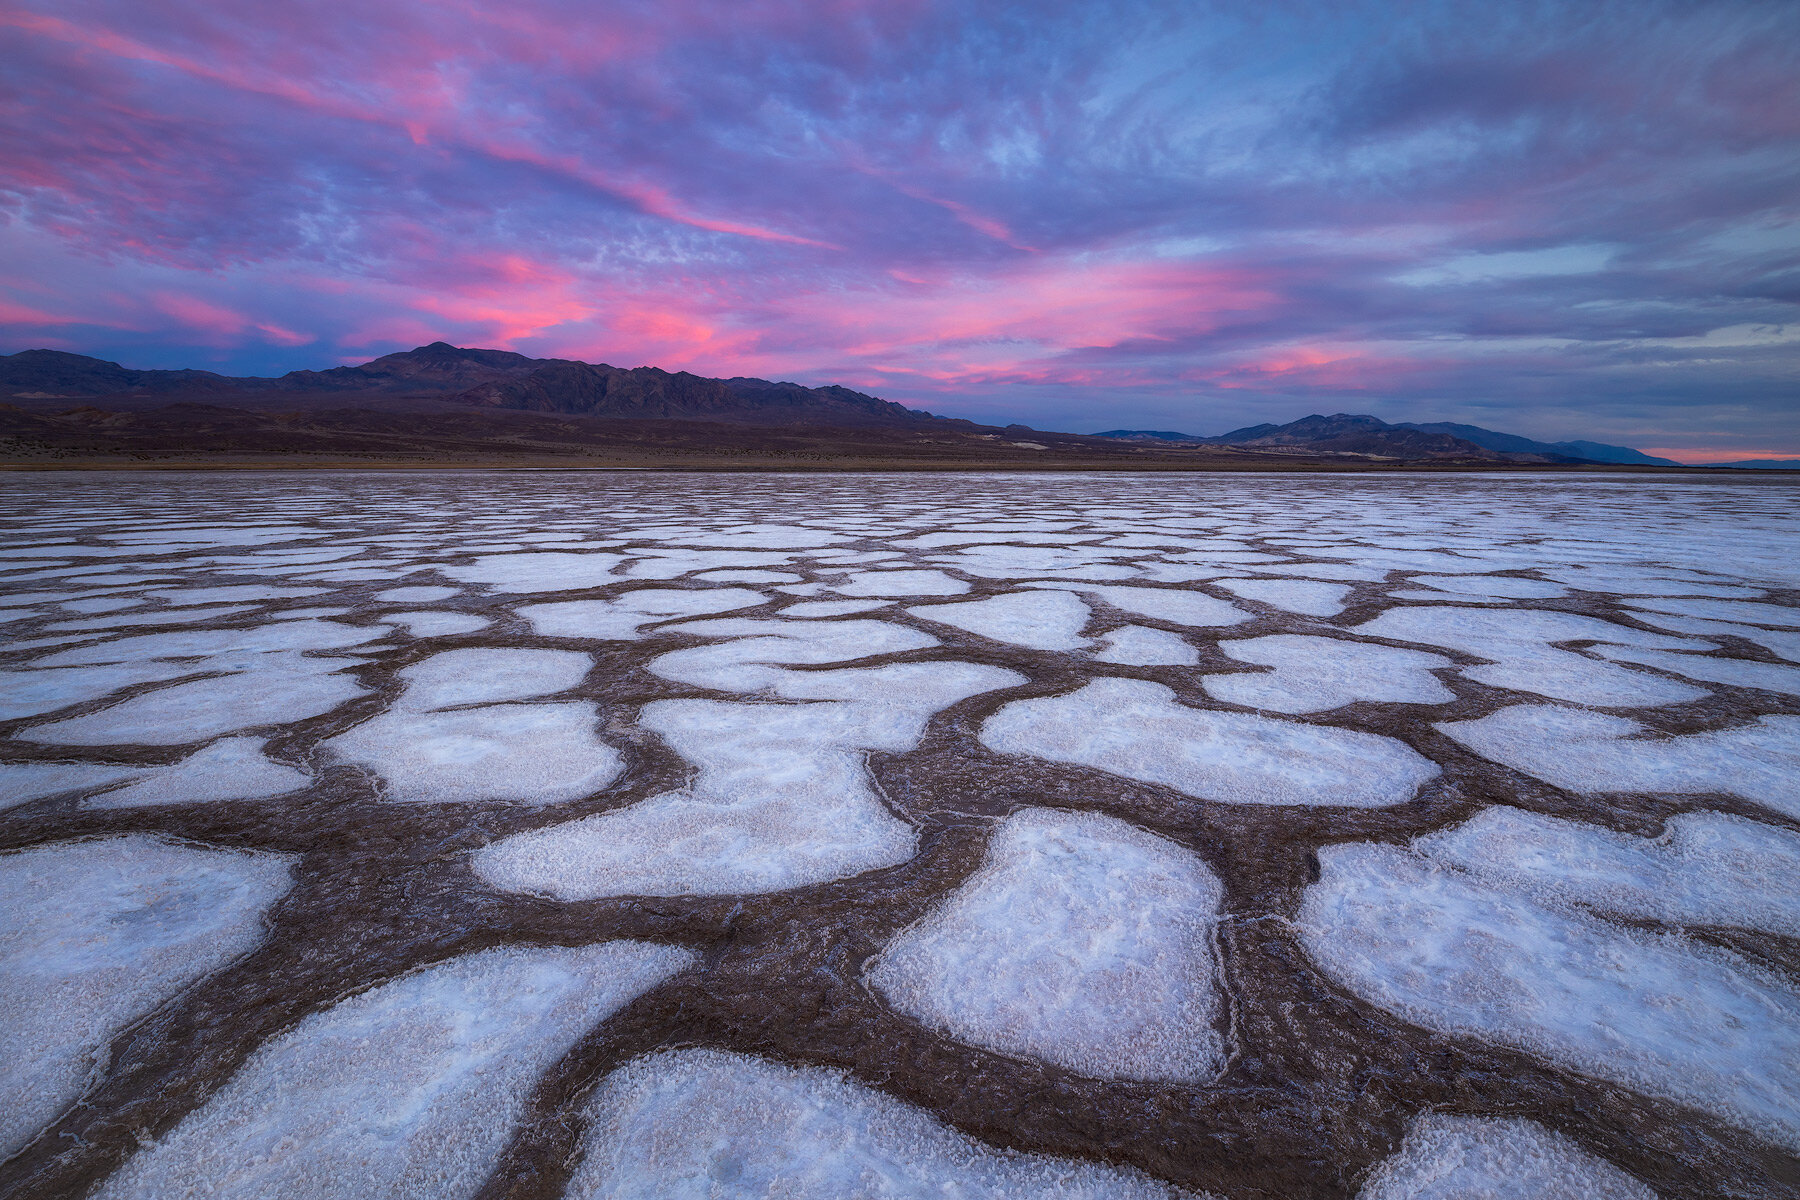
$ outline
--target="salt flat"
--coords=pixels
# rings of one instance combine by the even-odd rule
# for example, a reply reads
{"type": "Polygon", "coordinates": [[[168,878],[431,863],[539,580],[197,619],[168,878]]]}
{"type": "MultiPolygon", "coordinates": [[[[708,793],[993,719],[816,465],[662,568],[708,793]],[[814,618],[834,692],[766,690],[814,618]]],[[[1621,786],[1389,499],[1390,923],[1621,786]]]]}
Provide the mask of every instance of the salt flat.
{"type": "Polygon", "coordinates": [[[1800,1174],[1800,490],[1782,480],[1611,476],[271,474],[218,476],[42,474],[0,483],[0,1041],[9,1049],[0,1198],[143,1195],[671,1196],[1784,1197],[1800,1174]]]}

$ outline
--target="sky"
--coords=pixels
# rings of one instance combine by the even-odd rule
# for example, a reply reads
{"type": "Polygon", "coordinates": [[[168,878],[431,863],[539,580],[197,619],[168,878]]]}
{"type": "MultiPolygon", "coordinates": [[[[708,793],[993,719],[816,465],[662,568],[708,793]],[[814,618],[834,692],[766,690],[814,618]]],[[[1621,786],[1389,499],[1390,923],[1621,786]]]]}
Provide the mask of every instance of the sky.
{"type": "Polygon", "coordinates": [[[144,366],[261,374],[355,362],[435,340],[597,362],[846,385],[943,414],[1082,432],[1124,427],[1203,433],[1341,411],[1627,444],[1689,460],[1800,455],[1800,2],[1702,2],[1092,2],[411,0],[188,0],[0,0],[0,352],[47,346],[144,366]]]}

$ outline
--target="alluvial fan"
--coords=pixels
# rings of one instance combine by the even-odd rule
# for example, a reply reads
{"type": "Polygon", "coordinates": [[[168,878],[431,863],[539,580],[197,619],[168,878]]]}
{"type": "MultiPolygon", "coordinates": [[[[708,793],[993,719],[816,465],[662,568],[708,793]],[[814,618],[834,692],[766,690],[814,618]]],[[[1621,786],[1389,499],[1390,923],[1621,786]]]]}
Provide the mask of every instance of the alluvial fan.
{"type": "Polygon", "coordinates": [[[1593,477],[807,476],[270,473],[207,477],[53,474],[8,478],[0,502],[0,912],[0,1196],[712,1197],[1785,1197],[1800,1187],[1800,506],[1785,481],[1593,477]]]}

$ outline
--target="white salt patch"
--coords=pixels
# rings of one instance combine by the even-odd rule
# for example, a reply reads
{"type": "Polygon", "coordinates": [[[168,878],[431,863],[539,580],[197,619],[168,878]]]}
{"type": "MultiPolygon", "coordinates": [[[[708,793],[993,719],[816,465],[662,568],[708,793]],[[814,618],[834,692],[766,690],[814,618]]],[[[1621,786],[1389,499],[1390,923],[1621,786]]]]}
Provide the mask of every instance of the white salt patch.
{"type": "Polygon", "coordinates": [[[743,588],[645,589],[629,592],[613,600],[586,600],[523,606],[517,611],[531,622],[535,631],[542,636],[583,638],[591,640],[638,640],[642,626],[676,618],[708,614],[758,605],[768,599],[763,594],[743,588]]]}
{"type": "Polygon", "coordinates": [[[993,543],[995,531],[1008,533],[1005,541],[1028,545],[1063,546],[1074,540],[1067,533],[1045,533],[1015,532],[985,525],[977,530],[967,530],[960,532],[937,532],[894,541],[893,545],[932,549],[993,543]]]}
{"type": "Polygon", "coordinates": [[[416,711],[397,706],[322,744],[326,751],[343,760],[372,766],[384,779],[386,799],[410,803],[503,802],[532,805],[559,803],[588,796],[607,786],[624,768],[617,752],[597,737],[598,709],[590,702],[545,704],[502,704],[448,712],[416,711]]]}
{"type": "Polygon", "coordinates": [[[88,614],[111,612],[140,605],[144,602],[136,597],[100,597],[96,598],[67,600],[61,602],[61,607],[70,611],[88,614]]]}
{"type": "Polygon", "coordinates": [[[1417,575],[1408,581],[1414,585],[1421,585],[1443,592],[1514,599],[1540,599],[1561,597],[1568,594],[1568,589],[1557,584],[1522,577],[1417,575]]]}
{"type": "Polygon", "coordinates": [[[784,618],[806,618],[810,619],[843,616],[887,607],[893,602],[886,600],[845,600],[841,601],[814,601],[791,604],[780,610],[779,615],[784,618]]]}
{"type": "Polygon", "coordinates": [[[1221,569],[1182,564],[1148,562],[1143,565],[1141,573],[1144,578],[1152,581],[1166,583],[1183,583],[1216,579],[1229,573],[1221,569]]]}
{"type": "Polygon", "coordinates": [[[1599,646],[1594,651],[1610,660],[1645,665],[1694,679],[1740,687],[1752,688],[1800,696],[1800,668],[1748,660],[1722,658],[1686,653],[1632,648],[1599,646]]]}
{"type": "Polygon", "coordinates": [[[125,1027],[192,982],[252,949],[263,937],[261,916],[290,887],[289,860],[282,856],[196,849],[141,834],[48,846],[0,855],[0,1094],[10,1098],[0,1109],[0,1155],[10,1154],[82,1094],[106,1069],[109,1042],[125,1027]]]}
{"type": "Polygon", "coordinates": [[[1014,579],[1047,576],[1093,579],[1123,579],[1137,574],[1136,568],[1112,564],[1108,560],[1133,553],[1128,550],[1074,547],[1043,548],[1003,545],[975,547],[957,554],[934,558],[942,565],[985,578],[1014,579]]]}
{"type": "Polygon", "coordinates": [[[68,650],[33,661],[39,667],[125,662],[151,658],[183,658],[245,653],[342,649],[376,640],[388,632],[384,627],[358,628],[330,620],[294,620],[242,629],[197,630],[137,635],[68,650]]]}
{"type": "Polygon", "coordinates": [[[1274,635],[1255,639],[1221,641],[1218,648],[1236,660],[1275,668],[1270,673],[1214,674],[1203,677],[1202,686],[1215,699],[1248,707],[1293,714],[1323,711],[1360,700],[1426,704],[1450,703],[1457,697],[1430,672],[1455,665],[1447,659],[1429,653],[1335,639],[1300,635],[1274,635]]]}
{"type": "Polygon", "coordinates": [[[448,637],[466,635],[487,627],[491,623],[488,618],[469,613],[432,611],[386,613],[381,618],[383,622],[398,626],[413,638],[448,637]]]}
{"type": "Polygon", "coordinates": [[[1800,834],[1743,818],[1716,813],[1685,813],[1669,818],[1661,838],[1643,838],[1502,806],[1484,809],[1462,825],[1422,837],[1413,844],[1421,853],[1542,899],[1577,903],[1601,913],[1662,921],[1670,925],[1722,925],[1800,937],[1800,834]]]}
{"type": "Polygon", "coordinates": [[[1283,563],[1260,565],[1255,568],[1257,574],[1286,576],[1331,581],[1355,581],[1378,582],[1386,579],[1388,572],[1377,568],[1337,563],[1283,563]]]}
{"type": "Polygon", "coordinates": [[[347,569],[324,572],[304,572],[301,577],[313,581],[326,583],[389,582],[411,572],[413,568],[409,566],[400,568],[374,567],[347,569]]]}
{"type": "Polygon", "coordinates": [[[1538,904],[1396,846],[1347,843],[1320,850],[1321,880],[1307,889],[1295,926],[1308,952],[1326,973],[1367,1001],[1434,1031],[1486,1039],[1543,1057],[1562,1067],[1703,1110],[1791,1147],[1800,1147],[1800,1097],[1792,1086],[1792,1064],[1800,1058],[1800,994],[1733,955],[1671,935],[1647,934],[1538,904]]]}
{"type": "Polygon", "coordinates": [[[496,593],[551,592],[595,587],[614,580],[613,568],[623,559],[615,553],[536,552],[482,556],[470,564],[441,566],[437,569],[445,576],[465,583],[486,584],[496,593]]]}
{"type": "Polygon", "coordinates": [[[411,711],[529,699],[566,691],[578,685],[594,664],[588,654],[562,650],[472,648],[444,651],[406,667],[399,674],[406,687],[398,705],[411,711]]]}
{"type": "MultiPolygon", "coordinates": [[[[1391,599],[1434,603],[1442,603],[1452,598],[1441,591],[1402,588],[1391,591],[1387,594],[1391,599]]],[[[1509,599],[1500,597],[1460,594],[1454,597],[1456,604],[1467,605],[1480,605],[1509,606],[1514,602],[1509,599]]]]}
{"type": "Polygon", "coordinates": [[[239,586],[195,587],[152,591],[148,594],[165,600],[173,605],[219,604],[290,599],[324,594],[327,589],[308,587],[280,587],[268,585],[237,585],[239,586]]]}
{"type": "Polygon", "coordinates": [[[1348,594],[1349,585],[1308,580],[1236,579],[1219,579],[1216,585],[1248,599],[1300,614],[1324,617],[1342,612],[1344,597],[1348,594]]]}
{"type": "Polygon", "coordinates": [[[453,597],[460,594],[460,589],[442,586],[407,586],[382,591],[373,598],[378,602],[393,604],[428,604],[453,597]]]}
{"type": "Polygon", "coordinates": [[[661,540],[682,545],[779,549],[812,549],[828,547],[851,539],[847,534],[809,527],[778,524],[751,524],[724,529],[699,532],[686,532],[665,536],[661,540]]]}
{"type": "Polygon", "coordinates": [[[1091,612],[1078,598],[1065,592],[1035,591],[1008,594],[970,602],[909,607],[908,613],[929,621],[951,625],[990,639],[1039,650],[1077,650],[1088,644],[1080,635],[1091,612]]]}
{"type": "Polygon", "coordinates": [[[1398,741],[1368,733],[1283,721],[1247,714],[1195,709],[1176,703],[1172,690],[1159,684],[1127,679],[1098,679],[1070,695],[1010,702],[984,723],[980,740],[991,749],[1081,765],[1228,803],[1329,805],[1372,807],[1403,803],[1439,772],[1437,766],[1398,741]]]}
{"type": "Polygon", "coordinates": [[[109,809],[166,804],[266,798],[309,787],[312,778],[305,772],[272,761],[263,754],[260,738],[229,738],[218,741],[174,765],[150,770],[140,781],[88,799],[81,807],[88,809],[109,809]]]}
{"type": "Polygon", "coordinates": [[[1440,723],[1438,729],[1482,756],[1570,791],[1589,793],[1624,791],[1677,794],[1727,793],[1761,803],[1791,816],[1800,817],[1800,716],[1772,715],[1738,728],[1668,737],[1651,736],[1639,723],[1620,717],[1543,705],[1515,705],[1476,720],[1440,723]]]}
{"type": "Polygon", "coordinates": [[[1199,653],[1178,635],[1168,631],[1138,626],[1124,626],[1102,635],[1103,649],[1093,656],[1099,661],[1124,665],[1163,665],[1190,666],[1199,663],[1199,653]]]}
{"type": "Polygon", "coordinates": [[[116,783],[146,774],[151,769],[127,765],[83,763],[0,763],[0,810],[67,791],[84,790],[116,783]]]}
{"type": "Polygon", "coordinates": [[[721,570],[700,573],[696,578],[710,582],[724,582],[754,584],[792,584],[802,582],[801,576],[785,572],[750,570],[721,570]]]}
{"type": "Polygon", "coordinates": [[[620,573],[626,579],[674,579],[690,573],[733,568],[763,568],[787,565],[795,557],[789,553],[737,551],[673,550],[636,550],[631,553],[644,555],[620,573]]]}
{"type": "Polygon", "coordinates": [[[936,638],[905,626],[873,620],[818,622],[728,618],[670,626],[671,631],[735,640],[673,651],[650,661],[647,669],[662,678],[717,690],[751,692],[777,686],[795,673],[779,669],[779,664],[802,665],[826,664],[939,646],[936,638]]]}
{"type": "Polygon", "coordinates": [[[1791,662],[1800,662],[1800,631],[1778,631],[1705,619],[1637,612],[1632,614],[1637,620],[1660,629],[1703,637],[1738,637],[1758,645],[1791,662]]]}
{"type": "Polygon", "coordinates": [[[1122,610],[1140,616],[1193,627],[1221,627],[1236,624],[1252,619],[1252,615],[1225,601],[1200,592],[1182,589],[1129,586],[1087,586],[1058,582],[1031,584],[1027,586],[1077,590],[1122,610]]]}
{"type": "Polygon", "coordinates": [[[1026,808],[995,828],[980,870],[918,922],[899,933],[869,966],[866,978],[899,1011],[965,1042],[1011,1055],[1039,1059],[1091,1077],[1193,1084],[1211,1082],[1225,1067],[1225,1047],[1215,1027],[1219,1012],[1218,971],[1212,941],[1223,887],[1201,859],[1180,846],[1109,816],[1026,808]]]}
{"type": "Polygon", "coordinates": [[[1630,601],[1630,607],[1648,611],[1756,625],[1766,625],[1790,629],[1800,629],[1800,609],[1775,604],[1733,600],[1707,599],[1644,599],[1630,601]]]}
{"type": "Polygon", "coordinates": [[[970,584],[936,569],[870,571],[853,574],[847,582],[831,589],[845,595],[873,597],[941,596],[967,594],[970,584]]]}
{"type": "Polygon", "coordinates": [[[221,620],[256,611],[255,606],[221,606],[221,607],[168,610],[149,610],[64,621],[46,626],[46,630],[51,632],[104,631],[128,627],[176,624],[190,624],[213,620],[221,620]]]}
{"type": "Polygon", "coordinates": [[[590,1028],[696,961],[691,951],[637,942],[613,942],[576,948],[506,947],[472,953],[412,973],[308,1017],[258,1050],[223,1087],[161,1139],[138,1152],[94,1194],[101,1200],[153,1200],[176,1195],[216,1194],[302,1200],[399,1196],[445,1200],[475,1195],[522,1116],[537,1079],[590,1028]]]}
{"type": "Polygon", "coordinates": [[[15,735],[25,741],[65,745],[139,744],[173,745],[204,741],[249,728],[291,723],[322,714],[366,691],[351,677],[334,673],[342,664],[294,655],[269,655],[252,672],[197,680],[147,692],[91,714],[32,728],[15,735]]]}
{"type": "Polygon", "coordinates": [[[933,1196],[972,1200],[1171,1200],[1193,1196],[1127,1168],[993,1148],[940,1123],[923,1111],[830,1070],[790,1067],[740,1054],[690,1048],[636,1058],[604,1079],[588,1106],[582,1159],[565,1192],[569,1200],[660,1200],[665,1198],[782,1196],[783,1200],[905,1200],[933,1196]]]}
{"type": "Polygon", "coordinates": [[[1397,1153],[1375,1168],[1356,1200],[1656,1200],[1656,1194],[1640,1181],[1581,1147],[1572,1139],[1526,1120],[1466,1117],[1427,1112],[1414,1121],[1397,1153]]]}
{"type": "Polygon", "coordinates": [[[10,720],[51,712],[77,703],[100,698],[133,684],[163,681],[199,672],[205,668],[189,664],[151,661],[84,667],[0,670],[0,720],[10,720]]]}
{"type": "Polygon", "coordinates": [[[689,790],[662,794],[624,809],[506,838],[476,853],[476,872],[500,888],[579,900],[615,894],[724,894],[781,890],[889,866],[912,857],[917,832],[889,812],[871,787],[862,758],[867,751],[901,752],[915,747],[932,712],[970,696],[1023,682],[1014,672],[970,664],[930,663],[844,671],[782,673],[783,691],[791,696],[844,702],[796,705],[731,703],[706,700],[660,701],[644,706],[638,721],[700,769],[689,790]]]}
{"type": "Polygon", "coordinates": [[[1488,660],[1491,664],[1458,668],[1467,677],[1489,685],[1585,704],[1615,707],[1650,706],[1685,702],[1708,695],[1703,689],[1629,669],[1552,646],[1553,642],[1585,640],[1651,648],[1693,648],[1697,643],[1650,633],[1579,614],[1525,609],[1499,611],[1449,606],[1393,608],[1353,629],[1356,634],[1446,647],[1488,660]]]}

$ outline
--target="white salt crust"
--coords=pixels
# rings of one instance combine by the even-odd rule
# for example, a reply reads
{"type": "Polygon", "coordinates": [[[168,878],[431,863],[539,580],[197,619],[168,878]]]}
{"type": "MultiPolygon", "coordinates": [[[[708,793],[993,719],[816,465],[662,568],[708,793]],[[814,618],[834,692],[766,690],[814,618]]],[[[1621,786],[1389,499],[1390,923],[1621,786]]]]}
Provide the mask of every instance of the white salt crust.
{"type": "Polygon", "coordinates": [[[1705,690],[1554,647],[1553,642],[1583,640],[1656,649],[1711,648],[1707,644],[1650,633],[1582,615],[1544,610],[1488,610],[1454,606],[1414,607],[1391,609],[1351,630],[1358,635],[1446,647],[1486,660],[1492,665],[1461,666],[1462,675],[1488,685],[1583,704],[1613,707],[1655,706],[1696,700],[1708,694],[1705,690]]]}
{"type": "Polygon", "coordinates": [[[668,626],[669,631],[731,640],[669,652],[649,662],[648,669],[660,677],[700,687],[737,692],[757,692],[777,686],[797,673],[780,669],[784,665],[818,665],[939,646],[936,638],[905,626],[874,620],[858,620],[822,622],[726,618],[668,626]]]}
{"type": "Polygon", "coordinates": [[[580,683],[594,664],[589,654],[565,650],[470,648],[440,652],[404,668],[399,674],[404,686],[399,706],[414,710],[525,700],[567,691],[580,683]]]}
{"type": "Polygon", "coordinates": [[[780,616],[784,618],[800,618],[811,619],[844,616],[875,610],[889,606],[892,602],[887,600],[869,599],[870,600],[806,601],[790,604],[780,610],[780,616]]]}
{"type": "Polygon", "coordinates": [[[260,585],[233,585],[214,587],[194,587],[153,590],[146,594],[160,598],[173,605],[231,604],[254,601],[271,601],[307,597],[325,594],[327,588],[260,585]]]}
{"type": "Polygon", "coordinates": [[[1034,583],[1028,586],[1080,591],[1112,606],[1135,615],[1191,627],[1224,627],[1252,619],[1252,615],[1227,602],[1200,592],[1182,589],[1156,588],[1126,585],[1102,586],[1084,586],[1060,582],[1034,583]]]}
{"type": "Polygon", "coordinates": [[[1377,1166],[1360,1191],[1357,1200],[1657,1200],[1655,1193],[1639,1180],[1581,1147],[1575,1140],[1527,1120],[1469,1117],[1427,1113],[1414,1120],[1398,1152],[1377,1166]]]}
{"type": "Polygon", "coordinates": [[[109,1042],[124,1028],[194,981],[252,949],[263,937],[262,914],[290,888],[290,860],[284,856],[198,849],[136,834],[84,842],[49,845],[0,855],[0,1096],[0,1157],[20,1148],[106,1071],[109,1042]]]}
{"type": "Polygon", "coordinates": [[[85,763],[35,763],[0,763],[0,810],[61,793],[99,787],[137,778],[149,773],[153,769],[126,765],[85,763]]]}
{"type": "Polygon", "coordinates": [[[310,786],[310,774],[270,760],[263,754],[261,738],[226,738],[200,750],[173,766],[150,769],[136,782],[87,799],[81,806],[88,809],[111,809],[166,804],[268,798],[310,786]]]}
{"type": "Polygon", "coordinates": [[[190,663],[151,661],[77,667],[13,670],[0,670],[0,720],[10,720],[52,712],[81,702],[99,699],[121,689],[135,684],[166,681],[203,672],[207,668],[190,663]]]}
{"type": "Polygon", "coordinates": [[[450,637],[466,635],[485,628],[491,623],[489,619],[470,613],[434,611],[384,613],[381,621],[401,627],[412,638],[450,637]]]}
{"type": "Polygon", "coordinates": [[[1610,660],[1643,665],[1690,678],[1720,684],[1758,689],[1792,695],[1800,695],[1800,667],[1732,658],[1724,658],[1688,653],[1620,647],[1600,646],[1593,651],[1610,660]]]}
{"type": "Polygon", "coordinates": [[[1358,700],[1443,705],[1457,697],[1430,672],[1455,666],[1450,660],[1429,653],[1323,637],[1281,634],[1246,640],[1219,641],[1219,649],[1235,660],[1275,668],[1269,673],[1209,674],[1200,681],[1208,694],[1218,700],[1254,708],[1292,714],[1326,711],[1358,700]]]}
{"type": "Polygon", "coordinates": [[[867,751],[901,752],[915,747],[932,712],[964,698],[1024,681],[1012,672],[972,664],[928,663],[820,672],[779,672],[782,694],[838,701],[834,703],[780,704],[685,700],[658,701],[644,707],[638,720],[699,769],[692,787],[588,818],[504,838],[475,853],[475,871],[496,887],[572,900],[611,895],[727,894],[778,891],[898,864],[916,852],[916,830],[890,812],[873,790],[863,760],[867,751]]]}
{"type": "Polygon", "coordinates": [[[898,934],[867,968],[867,979],[895,1009],[964,1042],[1018,1057],[1038,1059],[1090,1077],[1198,1084],[1210,1081],[1224,1069],[1225,1048],[1216,1027],[1221,1006],[1213,936],[1224,888],[1193,852],[1113,817],[1028,808],[1009,816],[992,833],[981,868],[923,918],[898,934]]]}
{"type": "Polygon", "coordinates": [[[1198,651],[1178,635],[1165,630],[1136,626],[1123,626],[1101,635],[1103,648],[1093,656],[1099,661],[1123,665],[1158,665],[1191,666],[1199,662],[1198,651]]]}
{"type": "Polygon", "coordinates": [[[211,657],[234,654],[337,650],[361,645],[387,635],[385,627],[360,628],[333,621],[308,619],[265,624],[253,628],[182,631],[137,635],[58,652],[33,660],[30,666],[39,667],[135,662],[145,659],[211,657]]]}
{"type": "Polygon", "coordinates": [[[445,1200],[475,1195],[504,1148],[538,1079],[590,1028],[696,961],[689,950],[624,941],[580,947],[503,947],[472,953],[418,970],[312,1015],[261,1047],[221,1089],[162,1138],[139,1151],[95,1193],[96,1200],[153,1200],[220,1195],[295,1200],[359,1200],[370,1195],[445,1200]]]}
{"type": "Polygon", "coordinates": [[[1800,834],[1744,818],[1710,812],[1677,814],[1667,820],[1662,837],[1646,838],[1497,805],[1482,811],[1461,825],[1416,839],[1414,847],[1437,861],[1449,863],[1539,899],[1577,904],[1603,914],[1660,921],[1671,926],[1729,926],[1800,937],[1800,834]]]}
{"type": "Polygon", "coordinates": [[[568,1200],[730,1200],[778,1196],[786,1200],[913,1200],[926,1197],[954,1197],[958,1200],[1154,1200],[1200,1199],[1128,1168],[996,1149],[936,1121],[923,1111],[827,1069],[790,1067],[746,1055],[698,1049],[667,1052],[635,1059],[606,1077],[587,1106],[582,1160],[564,1193],[568,1200]]]}
{"type": "Polygon", "coordinates": [[[1344,598],[1350,590],[1347,584],[1298,579],[1218,579],[1216,585],[1244,598],[1303,615],[1327,617],[1342,611],[1344,598]]]}
{"type": "Polygon", "coordinates": [[[320,715],[366,692],[352,677],[336,673],[345,663],[294,655],[267,654],[250,672],[196,680],[144,693],[94,713],[28,729],[17,735],[21,740],[60,745],[150,744],[173,745],[205,741],[244,729],[290,723],[320,715]]]}
{"type": "Polygon", "coordinates": [[[1172,689],[1145,680],[1097,679],[1072,694],[1008,703],[983,724],[980,740],[990,749],[1086,766],[1225,803],[1375,807],[1404,803],[1440,772],[1437,766],[1399,741],[1367,733],[1286,721],[1249,714],[1197,709],[1177,703],[1172,689]]]}
{"type": "Polygon", "coordinates": [[[1800,1059],[1800,992],[1729,953],[1673,936],[1641,932],[1530,899],[1484,877],[1470,875],[1398,846],[1346,843],[1320,850],[1321,879],[1306,891],[1295,926],[1308,953],[1327,974],[1365,1000],[1431,1030],[1506,1044],[1581,1073],[1708,1112],[1789,1148],[1800,1148],[1800,1092],[1793,1086],[1793,1064],[1800,1059]]]}
{"type": "Polygon", "coordinates": [[[1754,625],[1766,625],[1787,629],[1800,629],[1800,609],[1775,604],[1723,599],[1644,599],[1630,601],[1630,607],[1649,611],[1754,625]]]}
{"type": "Polygon", "coordinates": [[[1091,614],[1087,606],[1071,594],[1054,590],[1011,593],[975,601],[909,607],[906,612],[928,621],[953,626],[989,639],[1039,650],[1077,650],[1088,644],[1080,635],[1091,614]]]}
{"type": "Polygon", "coordinates": [[[682,617],[692,617],[762,604],[767,598],[761,593],[741,588],[711,588],[696,590],[668,589],[645,589],[629,592],[613,600],[586,600],[522,606],[519,611],[540,635],[598,640],[638,640],[643,626],[682,617]]]}
{"type": "Polygon", "coordinates": [[[1699,618],[1641,612],[1634,612],[1633,616],[1643,623],[1659,629],[1706,638],[1737,637],[1749,641],[1790,662],[1800,662],[1800,631],[1770,630],[1751,626],[1699,618]]]}
{"type": "Polygon", "coordinates": [[[832,590],[848,596],[867,597],[949,596],[966,594],[970,589],[970,584],[936,569],[867,571],[851,575],[846,583],[835,586],[832,590]]]}
{"type": "Polygon", "coordinates": [[[1556,598],[1568,595],[1568,589],[1558,584],[1522,577],[1415,575],[1407,582],[1443,592],[1511,599],[1535,599],[1556,598]]]}
{"type": "Polygon", "coordinates": [[[461,589],[442,586],[405,586],[382,591],[373,598],[378,602],[385,604],[430,604],[453,597],[461,593],[461,589]]]}
{"type": "Polygon", "coordinates": [[[255,611],[255,606],[221,606],[215,607],[168,610],[150,610],[58,622],[45,627],[49,632],[109,631],[123,628],[178,624],[190,624],[227,619],[255,611]]]}
{"type": "Polygon", "coordinates": [[[1139,573],[1136,567],[1113,564],[1108,560],[1134,553],[1123,549],[1104,550],[1087,547],[1042,548],[1002,545],[973,547],[958,553],[934,557],[934,561],[963,573],[981,577],[1006,580],[1050,576],[1096,580],[1113,580],[1129,578],[1139,573]]]}
{"type": "Polygon", "coordinates": [[[727,569],[756,569],[786,566],[795,558],[792,553],[708,550],[633,549],[628,553],[641,556],[620,571],[621,578],[671,580],[689,574],[727,569]]]}
{"type": "Polygon", "coordinates": [[[1667,737],[1652,735],[1641,724],[1623,717],[1543,705],[1515,705],[1476,720],[1440,723],[1436,728],[1481,756],[1570,791],[1589,793],[1633,791],[1672,794],[1728,793],[1761,803],[1790,816],[1800,817],[1800,716],[1772,715],[1736,728],[1667,737]]]}
{"type": "Polygon", "coordinates": [[[464,583],[485,584],[494,592],[514,594],[585,589],[611,582],[616,578],[612,570],[623,560],[619,554],[595,552],[534,552],[481,556],[469,564],[438,566],[440,574],[464,583]]]}

